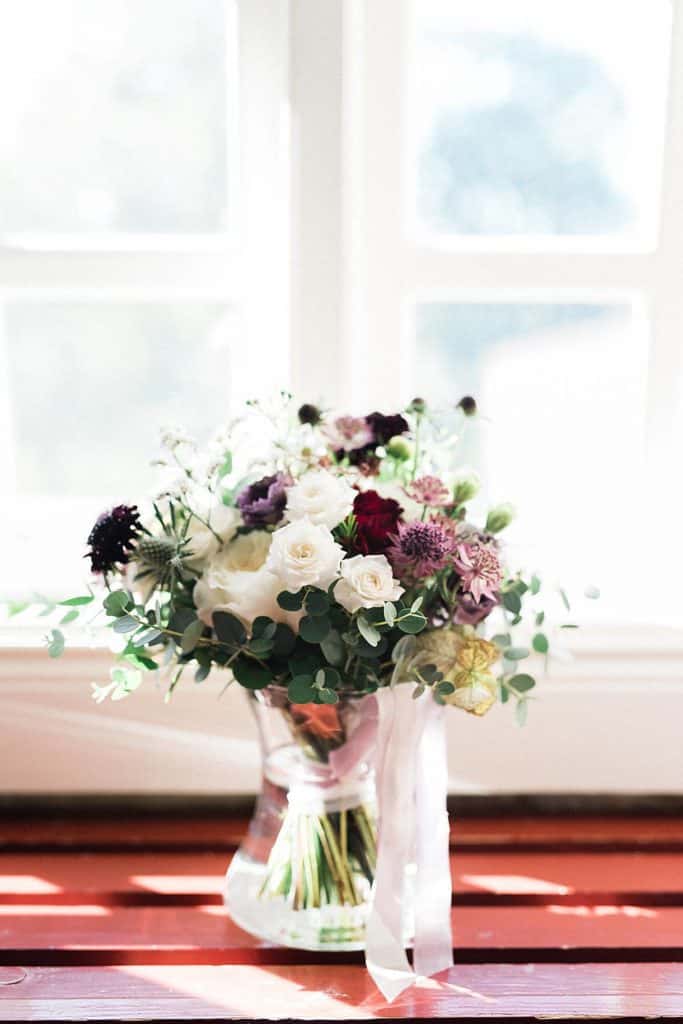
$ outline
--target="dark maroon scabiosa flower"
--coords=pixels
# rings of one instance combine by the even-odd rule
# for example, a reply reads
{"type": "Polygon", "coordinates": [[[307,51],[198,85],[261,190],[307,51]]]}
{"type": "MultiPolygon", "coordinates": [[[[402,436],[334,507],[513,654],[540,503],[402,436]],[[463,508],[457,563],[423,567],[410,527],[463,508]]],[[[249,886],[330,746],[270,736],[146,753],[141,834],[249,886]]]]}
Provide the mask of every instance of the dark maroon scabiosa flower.
{"type": "Polygon", "coordinates": [[[415,521],[399,524],[397,532],[386,552],[387,557],[397,573],[401,578],[416,581],[427,577],[446,567],[454,549],[455,544],[453,535],[438,522],[432,521],[415,521]]]}
{"type": "Polygon", "coordinates": [[[298,419],[301,424],[308,424],[314,426],[318,425],[322,419],[322,414],[318,407],[309,403],[305,403],[298,408],[298,419]]]}
{"type": "Polygon", "coordinates": [[[90,559],[92,572],[106,574],[129,562],[133,552],[134,544],[141,530],[141,524],[137,506],[119,505],[99,516],[90,533],[87,542],[90,547],[86,554],[90,559]]]}
{"type": "Polygon", "coordinates": [[[465,416],[470,417],[474,416],[477,411],[477,405],[476,400],[471,396],[467,395],[462,397],[457,404],[457,408],[461,410],[465,416]]]}
{"type": "Polygon", "coordinates": [[[366,421],[373,433],[373,443],[376,445],[386,445],[391,438],[406,433],[409,429],[409,425],[405,419],[401,414],[387,415],[378,412],[374,412],[366,416],[366,421]]]}
{"type": "Polygon", "coordinates": [[[483,594],[478,602],[470,593],[464,593],[459,596],[457,609],[454,618],[455,622],[464,625],[477,625],[487,617],[499,603],[499,595],[489,596],[483,594]]]}
{"type": "Polygon", "coordinates": [[[241,513],[245,525],[252,527],[262,527],[275,525],[282,519],[287,500],[286,487],[289,481],[283,473],[278,473],[263,478],[248,486],[237,496],[236,503],[241,513]]]}
{"type": "Polygon", "coordinates": [[[403,510],[398,502],[391,498],[384,498],[372,489],[358,493],[354,501],[353,511],[356,521],[356,531],[354,543],[354,552],[366,555],[384,553],[389,545],[392,536],[396,533],[403,510]]]}

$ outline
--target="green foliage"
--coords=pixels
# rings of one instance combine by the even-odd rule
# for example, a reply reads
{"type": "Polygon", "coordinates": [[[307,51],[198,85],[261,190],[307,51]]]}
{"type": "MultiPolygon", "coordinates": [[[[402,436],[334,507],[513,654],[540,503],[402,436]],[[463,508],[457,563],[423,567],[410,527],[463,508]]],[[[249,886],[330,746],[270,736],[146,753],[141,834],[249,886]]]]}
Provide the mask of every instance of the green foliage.
{"type": "Polygon", "coordinates": [[[529,691],[536,685],[535,680],[533,677],[527,674],[520,673],[513,676],[509,679],[510,686],[515,692],[522,693],[529,691]]]}
{"type": "Polygon", "coordinates": [[[299,611],[302,607],[305,595],[305,590],[300,590],[296,592],[284,591],[277,595],[277,602],[280,607],[287,611],[299,611]]]}
{"type": "Polygon", "coordinates": [[[301,619],[299,626],[299,634],[304,641],[313,644],[319,644],[329,633],[331,628],[331,624],[328,617],[321,615],[312,616],[308,614],[301,619]]]}
{"type": "MultiPolygon", "coordinates": [[[[197,619],[195,619],[187,625],[183,632],[180,646],[183,654],[188,654],[196,648],[198,643],[204,632],[204,623],[197,619]]],[[[160,635],[158,631],[151,631],[156,632],[157,636],[160,635]]]]}
{"type": "Polygon", "coordinates": [[[133,607],[134,603],[132,596],[127,591],[121,590],[116,590],[108,594],[103,601],[103,607],[107,614],[113,617],[120,617],[124,615],[133,607]]]}
{"type": "Polygon", "coordinates": [[[47,635],[46,640],[48,653],[51,658],[58,658],[63,654],[65,647],[65,639],[63,633],[58,629],[54,629],[47,635]]]}
{"type": "Polygon", "coordinates": [[[243,655],[239,655],[231,666],[234,676],[238,683],[246,688],[255,690],[263,688],[273,681],[273,672],[266,666],[256,662],[243,655]]]}
{"type": "Polygon", "coordinates": [[[532,645],[535,652],[542,654],[546,654],[549,649],[549,642],[547,637],[543,632],[538,632],[533,636],[532,645]]]}
{"type": "Polygon", "coordinates": [[[125,614],[117,618],[112,627],[114,632],[124,634],[136,630],[140,624],[139,620],[135,617],[129,614],[125,614]]]}
{"type": "Polygon", "coordinates": [[[245,643],[247,636],[246,631],[241,621],[235,616],[225,611],[220,610],[213,613],[213,628],[217,638],[222,643],[233,646],[240,646],[245,643]]]}

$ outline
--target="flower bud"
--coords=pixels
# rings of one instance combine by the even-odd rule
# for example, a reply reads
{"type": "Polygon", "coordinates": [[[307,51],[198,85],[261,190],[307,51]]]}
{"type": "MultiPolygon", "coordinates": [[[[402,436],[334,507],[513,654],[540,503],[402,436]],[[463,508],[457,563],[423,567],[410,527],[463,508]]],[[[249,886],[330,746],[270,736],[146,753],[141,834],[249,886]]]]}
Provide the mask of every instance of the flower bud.
{"type": "Polygon", "coordinates": [[[477,404],[475,400],[472,396],[467,395],[462,397],[456,406],[462,411],[465,416],[470,417],[474,416],[477,412],[477,404]]]}
{"type": "Polygon", "coordinates": [[[514,507],[509,503],[504,503],[489,510],[486,522],[486,531],[493,533],[498,533],[510,525],[516,514],[514,507]]]}
{"type": "Polygon", "coordinates": [[[420,415],[424,414],[426,410],[426,402],[423,398],[417,397],[411,401],[407,411],[420,415]]]}
{"type": "Polygon", "coordinates": [[[479,491],[480,487],[480,480],[478,474],[472,470],[463,470],[455,476],[453,490],[453,500],[456,505],[463,504],[473,499],[479,491]]]}
{"type": "Polygon", "coordinates": [[[397,435],[390,439],[386,445],[386,450],[387,454],[396,460],[401,462],[409,460],[412,456],[413,450],[411,445],[403,436],[397,435]]]}
{"type": "Polygon", "coordinates": [[[306,403],[301,406],[298,411],[298,419],[301,424],[310,424],[311,426],[315,426],[321,422],[322,415],[319,409],[313,404],[306,403]]]}

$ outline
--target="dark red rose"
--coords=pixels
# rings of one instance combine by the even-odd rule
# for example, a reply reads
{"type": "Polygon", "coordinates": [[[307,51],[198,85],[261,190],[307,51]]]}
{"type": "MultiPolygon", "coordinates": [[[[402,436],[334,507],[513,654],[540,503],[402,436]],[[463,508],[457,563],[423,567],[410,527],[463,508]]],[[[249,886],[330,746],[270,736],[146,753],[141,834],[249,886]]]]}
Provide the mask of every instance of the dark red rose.
{"type": "Polygon", "coordinates": [[[385,415],[378,412],[374,412],[366,416],[366,421],[372,430],[374,437],[374,443],[377,445],[385,445],[392,437],[403,434],[409,430],[409,425],[403,416],[399,414],[389,415],[385,415]]]}
{"type": "Polygon", "coordinates": [[[385,552],[389,545],[391,536],[396,533],[398,524],[403,510],[396,500],[382,497],[374,490],[361,492],[356,496],[353,509],[356,518],[357,530],[354,546],[357,553],[366,554],[380,554],[385,552]]]}

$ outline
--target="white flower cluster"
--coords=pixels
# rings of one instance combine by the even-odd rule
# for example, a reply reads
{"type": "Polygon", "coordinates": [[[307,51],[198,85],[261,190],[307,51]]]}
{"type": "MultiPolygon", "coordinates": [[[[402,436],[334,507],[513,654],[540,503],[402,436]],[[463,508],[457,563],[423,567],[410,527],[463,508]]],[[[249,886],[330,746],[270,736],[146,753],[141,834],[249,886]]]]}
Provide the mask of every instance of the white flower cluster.
{"type": "Polygon", "coordinates": [[[332,532],[352,511],[355,492],[344,479],[323,469],[311,469],[288,488],[283,524],[272,531],[256,530],[246,533],[237,531],[242,523],[239,509],[217,506],[200,519],[192,519],[190,526],[190,564],[203,572],[194,589],[194,598],[200,619],[210,625],[214,611],[225,610],[237,616],[249,627],[257,616],[267,616],[277,622],[285,622],[296,630],[302,612],[286,612],[277,603],[277,595],[283,591],[297,592],[306,585],[326,590],[334,584],[334,597],[350,614],[362,608],[382,607],[386,601],[396,601],[404,590],[393,577],[392,568],[384,555],[357,555],[348,559],[332,532]]]}

